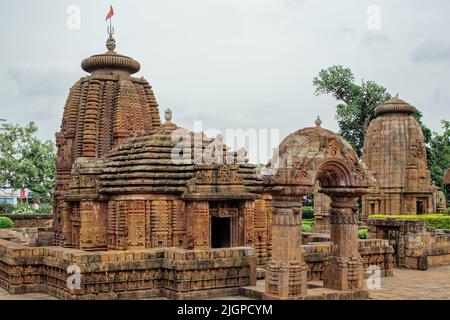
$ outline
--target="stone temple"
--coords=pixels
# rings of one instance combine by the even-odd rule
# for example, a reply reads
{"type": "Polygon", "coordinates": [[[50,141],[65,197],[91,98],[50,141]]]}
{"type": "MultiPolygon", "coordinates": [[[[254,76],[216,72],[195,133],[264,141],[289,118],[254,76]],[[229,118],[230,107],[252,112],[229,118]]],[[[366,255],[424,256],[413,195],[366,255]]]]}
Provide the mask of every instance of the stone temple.
{"type": "Polygon", "coordinates": [[[79,158],[75,161],[68,193],[62,197],[64,204],[62,232],[65,246],[86,250],[119,250],[172,247],[191,249],[204,249],[249,246],[257,249],[258,264],[265,263],[269,255],[271,234],[268,227],[271,217],[271,207],[267,197],[262,196],[262,179],[256,175],[256,166],[247,163],[237,152],[228,152],[225,145],[216,143],[199,133],[197,142],[195,133],[180,128],[171,122],[171,113],[166,111],[166,122],[155,129],[150,133],[131,138],[112,150],[109,155],[101,159],[79,158]],[[195,164],[197,156],[201,162],[195,164]]]}
{"type": "Polygon", "coordinates": [[[370,123],[365,140],[363,152],[363,161],[374,175],[378,185],[370,194],[363,197],[363,216],[364,220],[371,214],[407,214],[411,215],[433,213],[433,192],[428,165],[424,137],[420,125],[413,115],[417,109],[396,97],[375,108],[376,118],[370,123]]]}
{"type": "Polygon", "coordinates": [[[86,250],[117,250],[176,247],[190,249],[203,249],[248,246],[256,247],[259,263],[265,263],[270,253],[270,231],[268,227],[271,217],[270,204],[262,194],[262,179],[256,175],[256,167],[245,160],[245,153],[230,152],[220,140],[209,139],[201,133],[192,133],[172,123],[170,109],[165,114],[166,122],[161,124],[158,106],[151,87],[146,80],[130,76],[140,69],[139,63],[131,58],[115,53],[115,40],[110,36],[107,43],[108,52],[85,59],[81,67],[92,74],[77,82],[71,89],[64,112],[61,129],[57,135],[58,143],[57,171],[58,175],[57,200],[55,211],[55,229],[58,243],[64,247],[86,250]]]}

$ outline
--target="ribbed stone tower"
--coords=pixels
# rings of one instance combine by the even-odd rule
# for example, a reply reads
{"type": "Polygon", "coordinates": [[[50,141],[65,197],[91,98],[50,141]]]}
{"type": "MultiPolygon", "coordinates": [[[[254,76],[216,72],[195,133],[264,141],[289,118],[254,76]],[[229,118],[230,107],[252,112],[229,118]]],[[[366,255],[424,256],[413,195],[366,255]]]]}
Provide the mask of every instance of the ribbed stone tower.
{"type": "Polygon", "coordinates": [[[433,197],[431,185],[430,172],[428,168],[424,137],[419,123],[412,115],[416,112],[416,108],[396,97],[375,109],[376,118],[370,124],[366,136],[363,154],[363,161],[374,175],[377,181],[377,188],[363,198],[363,217],[373,214],[422,214],[431,212],[433,208],[433,197]]]}
{"type": "Polygon", "coordinates": [[[72,165],[78,157],[100,158],[109,153],[111,149],[129,137],[150,132],[150,130],[160,126],[160,117],[157,103],[152,88],[144,78],[138,78],[131,76],[140,70],[140,64],[133,59],[115,52],[116,44],[111,32],[106,44],[108,50],[106,53],[92,56],[82,61],[81,68],[91,74],[82,78],[72,86],[64,108],[61,130],[56,135],[57,148],[56,179],[54,214],[54,226],[56,244],[62,244],[63,238],[61,230],[64,217],[62,217],[63,205],[60,199],[67,191],[71,175],[72,165]]]}

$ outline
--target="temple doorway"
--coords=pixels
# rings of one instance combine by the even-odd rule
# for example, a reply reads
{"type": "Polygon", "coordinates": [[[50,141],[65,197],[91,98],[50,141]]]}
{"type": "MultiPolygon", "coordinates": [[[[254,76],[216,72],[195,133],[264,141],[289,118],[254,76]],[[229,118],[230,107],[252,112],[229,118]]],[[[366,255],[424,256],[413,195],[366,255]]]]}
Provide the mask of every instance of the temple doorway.
{"type": "Polygon", "coordinates": [[[370,203],[370,214],[368,215],[374,215],[375,213],[375,203],[370,203]]]}
{"type": "Polygon", "coordinates": [[[416,210],[417,215],[421,215],[425,214],[425,210],[424,203],[422,200],[418,200],[420,201],[417,201],[416,207],[417,211],[416,210]]]}
{"type": "Polygon", "coordinates": [[[227,248],[231,246],[231,219],[228,217],[217,217],[211,216],[211,240],[212,248],[227,248]]]}

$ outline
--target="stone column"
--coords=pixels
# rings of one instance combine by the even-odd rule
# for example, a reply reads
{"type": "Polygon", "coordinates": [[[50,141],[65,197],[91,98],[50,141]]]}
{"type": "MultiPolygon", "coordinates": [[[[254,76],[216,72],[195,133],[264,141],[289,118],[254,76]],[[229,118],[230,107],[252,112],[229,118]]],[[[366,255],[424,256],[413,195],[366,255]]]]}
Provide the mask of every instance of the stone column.
{"type": "Polygon", "coordinates": [[[330,205],[331,201],[328,196],[316,190],[314,193],[314,233],[325,233],[330,234],[330,205]]]}
{"type": "Polygon", "coordinates": [[[188,242],[187,247],[190,249],[210,249],[211,246],[210,241],[211,234],[210,233],[210,222],[209,203],[206,201],[199,201],[197,202],[192,202],[187,205],[187,224],[188,242]]]}
{"type": "Polygon", "coordinates": [[[71,218],[72,210],[72,204],[68,202],[61,202],[61,204],[63,209],[61,213],[62,219],[62,230],[62,246],[65,247],[73,248],[74,246],[72,237],[73,233],[72,222],[71,218]]]}
{"type": "Polygon", "coordinates": [[[352,194],[328,194],[332,199],[330,217],[332,246],[330,259],[327,263],[324,269],[324,287],[337,290],[354,290],[363,288],[363,268],[362,259],[358,251],[358,197],[352,194]]]}
{"type": "Polygon", "coordinates": [[[254,247],[254,224],[255,206],[255,202],[253,201],[246,201],[244,204],[243,208],[244,224],[244,246],[254,247]]]}
{"type": "Polygon", "coordinates": [[[294,299],[307,294],[307,265],[302,261],[301,234],[301,203],[297,199],[276,197],[273,204],[274,208],[272,220],[272,259],[268,265],[266,273],[266,295],[269,298],[284,299],[294,299]]]}

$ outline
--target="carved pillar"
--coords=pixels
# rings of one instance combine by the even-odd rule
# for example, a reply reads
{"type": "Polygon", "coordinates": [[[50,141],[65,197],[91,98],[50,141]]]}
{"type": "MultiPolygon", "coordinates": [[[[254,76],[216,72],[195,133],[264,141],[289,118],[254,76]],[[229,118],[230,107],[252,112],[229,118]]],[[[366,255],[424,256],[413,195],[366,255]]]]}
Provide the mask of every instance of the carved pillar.
{"type": "Polygon", "coordinates": [[[327,263],[324,269],[324,287],[339,290],[354,290],[363,288],[363,266],[362,259],[358,251],[358,197],[352,194],[329,194],[331,198],[331,212],[330,216],[332,248],[330,259],[327,263]]]}
{"type": "Polygon", "coordinates": [[[330,234],[330,205],[331,201],[329,197],[323,193],[319,192],[319,188],[314,191],[314,232],[319,233],[325,233],[330,234]]]}
{"type": "Polygon", "coordinates": [[[188,204],[187,213],[188,245],[187,247],[190,249],[210,249],[210,224],[209,203],[206,201],[200,201],[198,202],[192,202],[188,204]]]}
{"type": "Polygon", "coordinates": [[[135,201],[128,201],[127,204],[127,248],[140,249],[145,248],[145,236],[146,232],[145,219],[145,200],[137,200],[135,201]]]}
{"type": "Polygon", "coordinates": [[[254,224],[255,206],[255,202],[253,201],[246,201],[243,208],[244,220],[244,245],[246,246],[250,246],[250,247],[254,246],[254,224]]]}
{"type": "Polygon", "coordinates": [[[93,201],[80,201],[80,249],[87,250],[101,250],[107,248],[106,215],[106,204],[104,203],[93,201]]]}
{"type": "Polygon", "coordinates": [[[62,212],[62,236],[63,234],[62,241],[63,241],[62,245],[65,247],[72,247],[74,246],[72,237],[73,227],[71,218],[72,212],[72,206],[70,203],[66,202],[62,202],[63,209],[62,212]]]}
{"type": "Polygon", "coordinates": [[[254,238],[255,240],[254,245],[256,252],[258,265],[266,265],[270,255],[271,245],[271,240],[270,238],[272,230],[271,231],[272,226],[271,222],[272,218],[272,208],[271,197],[268,195],[264,195],[259,199],[255,201],[254,231],[255,235],[254,238]]]}
{"type": "Polygon", "coordinates": [[[172,203],[172,242],[172,246],[182,248],[186,248],[186,212],[184,208],[184,202],[180,200],[173,200],[172,203]]]}
{"type": "Polygon", "coordinates": [[[271,298],[288,299],[294,299],[306,294],[307,290],[307,265],[302,261],[301,236],[301,202],[291,198],[286,198],[278,197],[274,199],[274,208],[272,224],[272,243],[273,247],[272,254],[272,259],[267,268],[266,275],[266,295],[271,298]]]}
{"type": "Polygon", "coordinates": [[[151,237],[152,247],[155,248],[169,247],[172,246],[172,240],[171,238],[172,230],[171,224],[172,208],[169,201],[163,200],[156,200],[151,202],[151,211],[150,215],[151,219],[151,237]]]}

